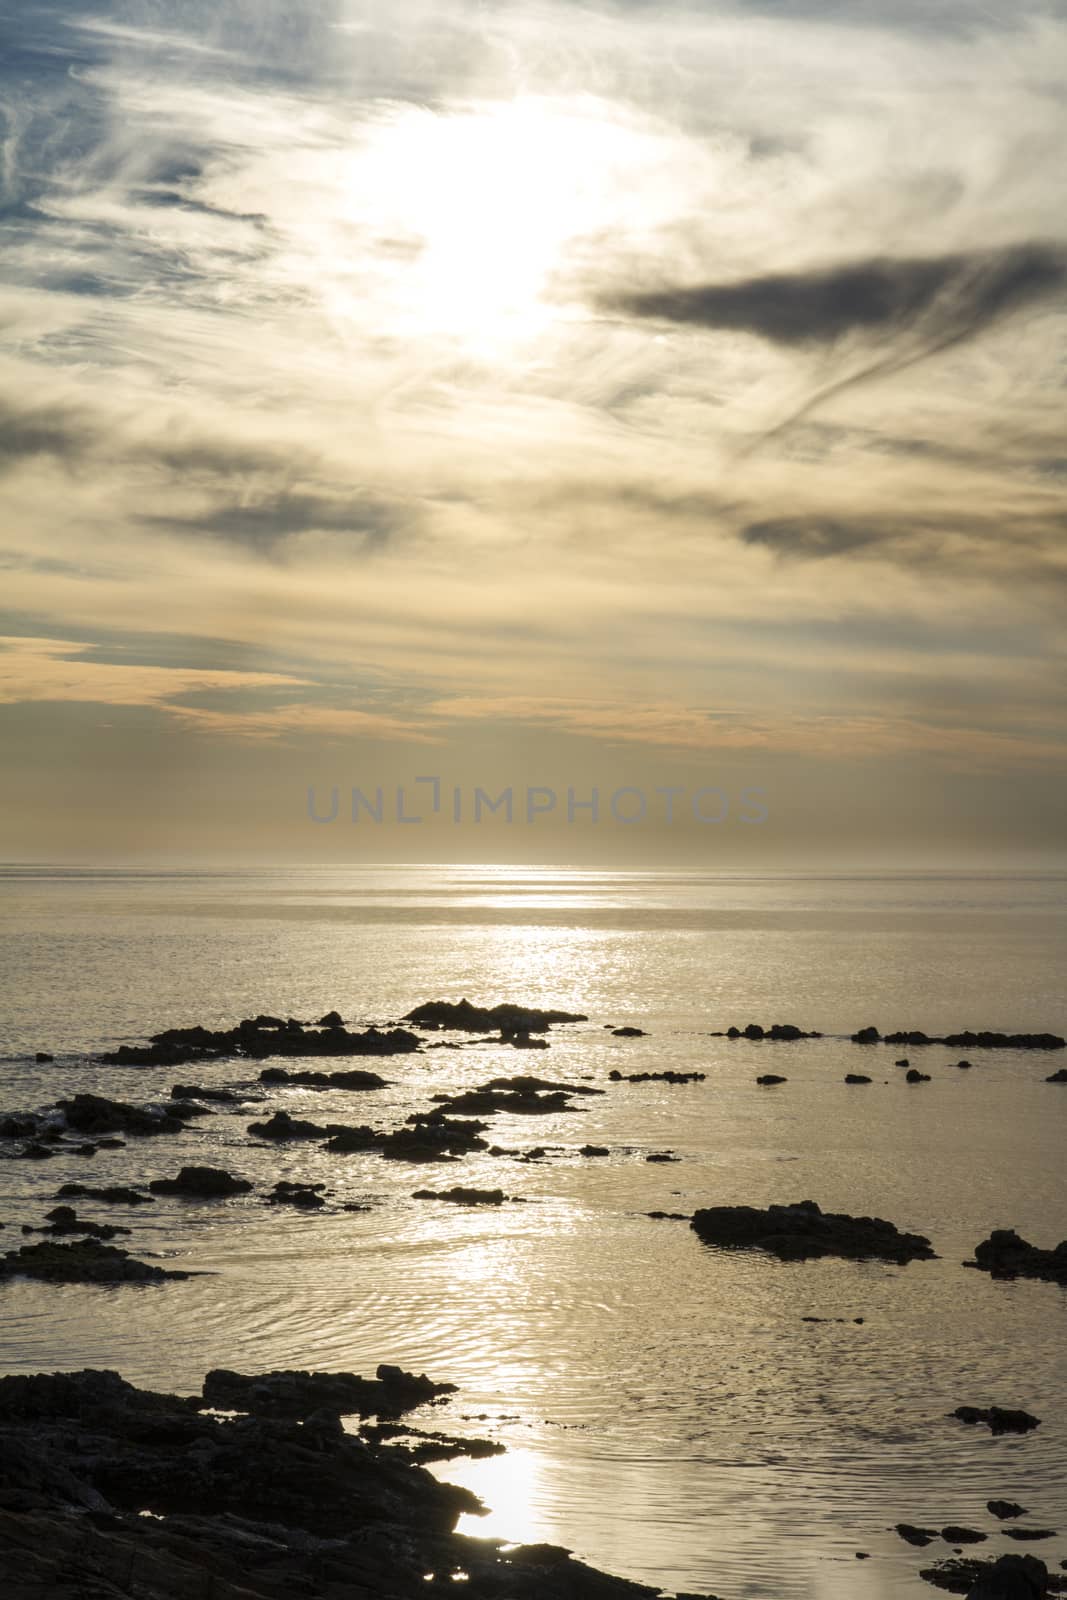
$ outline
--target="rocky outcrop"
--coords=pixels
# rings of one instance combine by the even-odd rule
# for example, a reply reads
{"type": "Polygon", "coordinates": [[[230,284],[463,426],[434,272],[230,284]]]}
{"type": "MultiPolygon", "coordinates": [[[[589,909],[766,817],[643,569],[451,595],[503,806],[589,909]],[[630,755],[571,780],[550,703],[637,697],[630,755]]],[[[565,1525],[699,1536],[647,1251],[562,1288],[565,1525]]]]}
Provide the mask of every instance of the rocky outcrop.
{"type": "Polygon", "coordinates": [[[706,1244],[727,1248],[761,1249],[785,1259],[836,1256],[853,1259],[878,1259],[902,1263],[917,1259],[933,1259],[935,1254],[929,1240],[923,1236],[899,1231],[892,1223],[880,1219],[822,1212],[816,1202],[804,1201],[787,1205],[777,1204],[764,1209],[744,1206],[723,1206],[697,1210],[690,1226],[706,1244]]]}
{"type": "Polygon", "coordinates": [[[23,1276],[56,1283],[136,1283],[188,1278],[187,1272],[166,1270],[130,1257],[126,1251],[90,1238],[61,1245],[49,1240],[0,1256],[0,1278],[23,1276]]]}
{"type": "Polygon", "coordinates": [[[254,1186],[248,1181],[235,1176],[223,1169],[203,1166],[186,1166],[181,1168],[176,1178],[152,1180],[147,1187],[155,1194],[172,1195],[186,1198],[201,1199],[223,1198],[250,1192],[254,1186]]]}
{"type": "Polygon", "coordinates": [[[1043,1600],[1049,1591],[1047,1567],[1032,1557],[1009,1556],[992,1562],[965,1558],[949,1560],[920,1571],[920,1576],[927,1582],[948,1592],[965,1596],[967,1600],[1043,1600]]]}
{"type": "Polygon", "coordinates": [[[1020,1277],[1029,1277],[1067,1284],[1067,1239],[1050,1250],[1042,1249],[1031,1244],[1022,1238],[1013,1230],[994,1230],[988,1238],[975,1247],[975,1259],[963,1265],[988,1272],[994,1277],[1009,1279],[1020,1277]]]}
{"type": "Polygon", "coordinates": [[[388,1087],[388,1081],[376,1073],[359,1069],[324,1072],[309,1069],[291,1072],[281,1068],[266,1068],[259,1074],[259,1082],[268,1085],[292,1085],[325,1089],[337,1089],[349,1091],[361,1091],[388,1087]]]}
{"type": "Polygon", "coordinates": [[[279,1110],[266,1122],[248,1124],[247,1132],[257,1138],[280,1142],[296,1140],[323,1139],[344,1130],[338,1125],[321,1126],[306,1120],[295,1119],[283,1110],[279,1110]]]}
{"type": "Polygon", "coordinates": [[[777,1023],[766,1028],[757,1024],[749,1024],[743,1030],[733,1025],[723,1033],[712,1033],[710,1037],[726,1037],[732,1039],[742,1038],[753,1041],[791,1042],[802,1039],[820,1038],[824,1036],[819,1031],[806,1031],[795,1025],[777,1023]]]}
{"type": "Polygon", "coordinates": [[[394,1414],[441,1392],[441,1386],[382,1367],[375,1382],[344,1374],[210,1374],[201,1400],[138,1391],[111,1372],[0,1379],[0,1560],[7,1600],[75,1600],[83,1595],[112,1600],[290,1600],[301,1594],[329,1600],[424,1600],[430,1588],[452,1591],[460,1573],[471,1595],[522,1600],[653,1600],[655,1590],[596,1572],[553,1545],[522,1547],[454,1534],[459,1515],[483,1509],[469,1491],[437,1480],[416,1462],[431,1434],[409,1451],[378,1424],[353,1435],[341,1429],[340,1414],[394,1414]],[[205,1414],[206,1404],[244,1412],[236,1417],[205,1414]]]}
{"type": "Polygon", "coordinates": [[[656,1072],[644,1072],[632,1074],[624,1074],[614,1068],[609,1074],[609,1080],[616,1082],[623,1081],[633,1083],[640,1083],[656,1081],[672,1084],[686,1084],[706,1081],[706,1074],[698,1071],[686,1072],[667,1070],[656,1072]]]}
{"type": "Polygon", "coordinates": [[[470,1032],[499,1032],[505,1036],[518,1033],[544,1033],[553,1025],[588,1021],[587,1015],[559,1010],[531,1008],[511,1003],[502,1003],[490,1008],[476,1006],[464,998],[457,1002],[440,1001],[428,1002],[417,1006],[401,1019],[424,1028],[451,1029],[470,1032]]]}
{"type": "Polygon", "coordinates": [[[1023,1410],[997,1407],[982,1408],[964,1405],[957,1408],[951,1415],[955,1418],[969,1425],[985,1424],[993,1434],[1016,1433],[1025,1433],[1040,1426],[1040,1419],[1023,1410]]]}
{"type": "Polygon", "coordinates": [[[852,1042],[863,1044],[882,1042],[892,1045],[916,1046],[939,1045],[957,1049],[1018,1049],[1057,1050],[1065,1047],[1066,1039],[1051,1033],[1030,1033],[1007,1034],[1001,1032],[968,1030],[941,1036],[930,1036],[921,1030],[892,1032],[883,1036],[874,1026],[859,1030],[851,1036],[852,1042]]]}
{"type": "Polygon", "coordinates": [[[102,1063],[123,1066],[170,1066],[235,1057],[259,1060],[274,1057],[344,1056],[385,1056],[418,1051],[420,1041],[414,1033],[400,1028],[382,1032],[373,1027],[361,1032],[350,1032],[340,1023],[313,1029],[294,1019],[285,1020],[261,1015],[224,1030],[212,1030],[201,1025],[169,1029],[151,1036],[147,1046],[124,1046],[96,1057],[102,1063]]]}
{"type": "Polygon", "coordinates": [[[784,1083],[788,1081],[786,1077],[775,1074],[762,1074],[755,1079],[758,1086],[774,1086],[784,1083]]]}
{"type": "Polygon", "coordinates": [[[433,1191],[425,1188],[414,1192],[412,1198],[444,1201],[464,1205],[490,1205],[497,1206],[507,1203],[523,1203],[515,1197],[507,1196],[499,1189],[480,1189],[455,1186],[447,1191],[433,1191]]]}
{"type": "Polygon", "coordinates": [[[82,1197],[108,1204],[133,1206],[152,1203],[152,1197],[141,1193],[136,1189],[122,1186],[92,1187],[74,1182],[62,1184],[55,1197],[59,1199],[82,1197]]]}

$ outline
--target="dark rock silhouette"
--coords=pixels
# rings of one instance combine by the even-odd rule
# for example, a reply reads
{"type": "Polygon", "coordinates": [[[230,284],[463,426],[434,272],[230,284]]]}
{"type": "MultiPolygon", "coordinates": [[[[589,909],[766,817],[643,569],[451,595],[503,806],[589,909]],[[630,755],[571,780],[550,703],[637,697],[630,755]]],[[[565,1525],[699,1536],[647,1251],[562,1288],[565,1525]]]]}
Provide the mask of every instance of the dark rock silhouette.
{"type": "Polygon", "coordinates": [[[706,1074],[698,1071],[688,1072],[676,1071],[670,1069],[658,1072],[643,1072],[631,1074],[625,1074],[614,1068],[609,1074],[610,1081],[617,1082],[643,1083],[653,1081],[658,1081],[674,1084],[684,1084],[706,1081],[706,1074]]]}
{"type": "Polygon", "coordinates": [[[248,1180],[236,1177],[223,1169],[198,1166],[184,1166],[180,1170],[176,1178],[168,1179],[159,1179],[151,1181],[148,1186],[152,1193],[194,1198],[222,1198],[250,1192],[253,1186],[248,1180]]]}
{"type": "Polygon", "coordinates": [[[63,1184],[57,1192],[57,1198],[68,1198],[84,1197],[108,1204],[125,1205],[139,1205],[152,1203],[152,1197],[141,1193],[133,1188],[121,1186],[91,1187],[75,1182],[63,1184]]]}
{"type": "Polygon", "coordinates": [[[1037,1528],[1013,1527],[1002,1530],[1005,1536],[1021,1542],[1028,1541],[1039,1541],[1051,1538],[1057,1537],[1056,1530],[1037,1528]]]}
{"type": "Polygon", "coordinates": [[[869,1084],[872,1082],[871,1077],[861,1074],[850,1073],[846,1075],[844,1080],[846,1084],[858,1085],[869,1084]]]}
{"type": "Polygon", "coordinates": [[[515,1197],[506,1196],[501,1189],[481,1189],[456,1186],[446,1191],[435,1191],[424,1189],[414,1192],[412,1198],[438,1200],[464,1205],[489,1205],[498,1206],[508,1201],[516,1204],[515,1197]]]}
{"type": "Polygon", "coordinates": [[[418,1464],[419,1452],[442,1444],[438,1436],[416,1434],[415,1448],[408,1451],[389,1427],[363,1423],[358,1437],[342,1430],[340,1414],[394,1416],[441,1394],[443,1385],[381,1367],[376,1381],[345,1374],[209,1374],[202,1398],[188,1399],[136,1390],[115,1373],[91,1372],[0,1379],[0,1559],[7,1600],[73,1600],[75,1594],[113,1600],[290,1600],[302,1594],[325,1600],[415,1600],[427,1593],[426,1574],[467,1573],[471,1594],[515,1600],[652,1600],[657,1590],[597,1573],[554,1545],[521,1547],[453,1532],[460,1514],[483,1509],[469,1491],[437,1480],[418,1464]],[[206,1414],[205,1406],[243,1412],[236,1417],[206,1414]]]}
{"type": "Polygon", "coordinates": [[[151,1036],[148,1046],[123,1046],[95,1058],[106,1064],[125,1066],[165,1066],[238,1057],[260,1060],[272,1057],[345,1056],[383,1056],[418,1051],[420,1042],[415,1034],[400,1028],[383,1032],[373,1027],[356,1034],[336,1023],[312,1030],[291,1018],[283,1023],[277,1018],[263,1016],[245,1020],[228,1030],[211,1030],[200,1025],[184,1028],[172,1028],[151,1036]]]}
{"type": "Polygon", "coordinates": [[[954,1545],[961,1544],[985,1542],[989,1536],[984,1532],[960,1526],[949,1525],[941,1529],[941,1538],[946,1542],[954,1545]]]}
{"type": "Polygon", "coordinates": [[[226,1088],[215,1088],[192,1085],[173,1085],[170,1091],[171,1097],[177,1100],[198,1100],[214,1103],[227,1104],[238,1103],[249,1098],[247,1094],[242,1094],[226,1088]]]}
{"type": "Polygon", "coordinates": [[[303,1183],[284,1180],[276,1183],[272,1191],[267,1197],[268,1204],[286,1204],[305,1209],[321,1209],[327,1204],[322,1193],[326,1186],[322,1184],[303,1183]]]}
{"type": "Polygon", "coordinates": [[[776,1042],[786,1042],[798,1040],[824,1037],[819,1031],[806,1031],[793,1024],[774,1024],[767,1028],[757,1024],[749,1024],[742,1030],[733,1025],[723,1033],[709,1035],[715,1037],[726,1037],[732,1039],[744,1038],[751,1041],[766,1040],[776,1042]]]}
{"type": "Polygon", "coordinates": [[[902,1263],[917,1259],[934,1259],[934,1252],[928,1239],[919,1235],[901,1232],[891,1223],[880,1219],[822,1212],[815,1202],[803,1201],[788,1205],[772,1205],[765,1210],[744,1206],[725,1206],[701,1209],[694,1214],[692,1227],[706,1244],[729,1248],[761,1249],[789,1260],[823,1256],[839,1256],[852,1259],[880,1259],[902,1263]]]}
{"type": "Polygon", "coordinates": [[[951,1415],[968,1425],[984,1424],[995,1434],[1027,1432],[1039,1426],[1041,1421],[1024,1410],[996,1407],[982,1408],[964,1405],[957,1408],[951,1415]]]}
{"type": "Polygon", "coordinates": [[[530,1008],[511,1003],[502,1003],[490,1008],[475,1006],[465,999],[456,1002],[440,1001],[428,1002],[417,1006],[401,1019],[425,1028],[442,1028],[473,1032],[497,1032],[507,1035],[523,1032],[544,1033],[554,1024],[589,1021],[587,1015],[557,1010],[530,1008]]]}
{"type": "Polygon", "coordinates": [[[937,1530],[927,1529],[905,1523],[899,1523],[894,1527],[897,1534],[906,1542],[916,1547],[925,1547],[940,1537],[937,1530]]]}
{"type": "Polygon", "coordinates": [[[627,1038],[644,1037],[646,1036],[645,1030],[636,1027],[628,1026],[611,1029],[613,1037],[627,1038]]]}
{"type": "Polygon", "coordinates": [[[277,1141],[321,1139],[344,1130],[337,1125],[320,1126],[312,1122],[293,1118],[283,1110],[279,1110],[266,1122],[248,1124],[247,1133],[258,1138],[277,1141]]]}
{"type": "Polygon", "coordinates": [[[25,1246],[0,1258],[0,1279],[6,1276],[25,1276],[52,1282],[121,1283],[146,1282],[188,1278],[190,1273],[168,1270],[134,1259],[124,1250],[88,1238],[66,1244],[61,1244],[48,1240],[32,1246],[25,1246]]]}
{"type": "Polygon", "coordinates": [[[756,1084],[763,1086],[772,1086],[787,1082],[787,1078],[774,1074],[765,1074],[757,1077],[756,1084]]]}
{"type": "Polygon", "coordinates": [[[1027,1509],[1017,1503],[1004,1500],[989,1500],[987,1504],[987,1510],[995,1517],[1000,1520],[1014,1519],[1027,1513],[1027,1509]]]}
{"type": "Polygon", "coordinates": [[[1047,1077],[1045,1081],[1051,1083],[1067,1083],[1067,1067],[1059,1070],[1047,1077]]]}
{"type": "Polygon", "coordinates": [[[47,1225],[40,1228],[22,1227],[23,1234],[34,1232],[58,1236],[85,1235],[104,1241],[122,1235],[129,1235],[130,1229],[110,1224],[96,1223],[79,1219],[74,1208],[62,1205],[55,1207],[46,1214],[47,1225]]]}
{"type": "Polygon", "coordinates": [[[913,1084],[931,1081],[931,1077],[914,1068],[909,1068],[906,1074],[906,1083],[913,1084]]]}
{"type": "Polygon", "coordinates": [[[258,1077],[260,1082],[270,1086],[292,1085],[325,1089],[340,1089],[348,1091],[370,1090],[388,1087],[388,1081],[373,1072],[358,1069],[323,1072],[309,1069],[292,1072],[277,1067],[263,1069],[258,1077]]]}
{"type": "Polygon", "coordinates": [[[1067,1239],[1049,1251],[1035,1246],[1023,1239],[1013,1230],[994,1230],[988,1238],[975,1247],[975,1259],[963,1265],[990,1272],[992,1276],[1000,1278],[1031,1277],[1067,1284],[1067,1239]]]}
{"type": "MultiPolygon", "coordinates": [[[[917,1046],[940,1045],[958,1049],[1025,1049],[1056,1050],[1064,1048],[1067,1041],[1053,1033],[1007,1034],[997,1032],[968,1030],[941,1036],[930,1036],[920,1031],[900,1031],[884,1035],[883,1043],[894,1045],[917,1046]]],[[[853,1042],[875,1042],[879,1036],[874,1029],[874,1038],[869,1040],[853,1034],[853,1042]]],[[[866,1035],[872,1030],[861,1030],[866,1035]]]]}

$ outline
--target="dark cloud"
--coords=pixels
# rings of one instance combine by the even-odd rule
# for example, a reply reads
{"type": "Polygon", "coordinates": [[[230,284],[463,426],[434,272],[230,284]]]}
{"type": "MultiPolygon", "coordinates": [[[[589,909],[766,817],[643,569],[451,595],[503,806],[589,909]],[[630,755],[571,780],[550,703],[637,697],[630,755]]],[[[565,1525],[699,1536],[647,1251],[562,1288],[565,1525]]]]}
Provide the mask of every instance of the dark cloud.
{"type": "Polygon", "coordinates": [[[145,516],[140,519],[143,524],[230,540],[257,549],[268,549],[287,539],[309,532],[345,535],[346,549],[372,549],[384,545],[392,534],[411,523],[411,512],[400,504],[371,495],[352,494],[336,497],[320,494],[281,491],[264,493],[249,503],[225,504],[192,518],[145,516]]]}
{"type": "Polygon", "coordinates": [[[0,397],[0,474],[26,459],[49,456],[68,464],[80,459],[90,446],[93,429],[74,413],[54,406],[18,412],[0,397]]]}
{"type": "Polygon", "coordinates": [[[1057,245],[1034,243],[1012,249],[909,259],[877,259],[795,273],[761,275],[733,282],[637,291],[609,297],[606,307],[632,315],[711,329],[749,332],[786,345],[828,344],[853,335],[877,340],[914,333],[929,351],[973,336],[999,319],[1062,290],[1067,281],[1067,250],[1057,245]]]}
{"type": "Polygon", "coordinates": [[[780,553],[809,557],[831,556],[849,552],[885,539],[887,531],[868,522],[855,522],[833,518],[807,517],[790,517],[752,522],[741,530],[742,541],[747,544],[764,546],[780,553]]]}

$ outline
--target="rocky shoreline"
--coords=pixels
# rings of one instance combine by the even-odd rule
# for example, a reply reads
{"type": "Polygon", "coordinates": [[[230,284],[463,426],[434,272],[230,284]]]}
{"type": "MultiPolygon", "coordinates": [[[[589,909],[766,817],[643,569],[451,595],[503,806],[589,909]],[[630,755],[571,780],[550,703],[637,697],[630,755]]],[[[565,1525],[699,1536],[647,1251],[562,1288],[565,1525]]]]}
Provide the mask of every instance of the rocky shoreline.
{"type": "MultiPolygon", "coordinates": [[[[470,1495],[428,1476],[423,1462],[498,1452],[503,1445],[417,1429],[397,1420],[412,1407],[446,1405],[451,1387],[382,1367],[374,1380],[344,1373],[208,1373],[198,1398],[143,1393],[110,1372],[0,1379],[0,1565],[15,1575],[14,1600],[40,1596],[244,1600],[310,1594],[328,1600],[396,1600],[462,1582],[464,1593],[499,1600],[635,1600],[661,1591],[596,1572],[554,1546],[521,1548],[455,1534],[459,1514],[477,1509],[470,1495]]],[[[599,1097],[657,1083],[683,1095],[709,1079],[700,1071],[610,1069],[599,1083],[531,1075],[499,1076],[438,1094],[393,1126],[300,1117],[269,1101],[290,1087],[373,1096],[390,1082],[367,1068],[315,1068],[263,1066],[256,1077],[222,1085],[175,1082],[165,1097],[138,1104],[86,1092],[67,1095],[43,1109],[0,1115],[0,1156],[31,1162],[133,1145],[162,1151],[204,1117],[256,1115],[242,1126],[250,1150],[318,1150],[342,1168],[347,1155],[420,1165],[456,1165],[472,1154],[519,1163],[629,1155],[652,1162],[680,1160],[676,1153],[600,1145],[507,1147],[492,1142],[494,1117],[578,1116],[599,1097]]],[[[228,1029],[174,1028],[95,1058],[107,1066],[147,1068],[202,1062],[406,1055],[495,1044],[549,1049],[552,1028],[588,1021],[582,1014],[509,1005],[481,1008],[465,1001],[418,1005],[397,1024],[353,1030],[335,1010],[312,1024],[262,1013],[228,1029]],[[429,1042],[413,1029],[475,1037],[429,1042]]],[[[46,1283],[168,1288],[194,1274],[141,1259],[110,1241],[131,1230],[79,1216],[72,1199],[135,1210],[160,1198],[223,1206],[232,1201],[357,1212],[365,1203],[338,1200],[328,1183],[281,1179],[271,1187],[225,1168],[173,1162],[168,1174],[121,1184],[62,1183],[42,1224],[21,1230],[43,1236],[0,1254],[0,1284],[22,1276],[46,1283]]],[[[706,1250],[754,1250],[800,1272],[804,1261],[825,1257],[903,1265],[937,1259],[932,1241],[884,1219],[829,1212],[808,1198],[765,1206],[710,1205],[691,1214],[657,1209],[642,1216],[687,1224],[706,1250]]],[[[921,1571],[929,1583],[981,1600],[1025,1600],[1062,1590],[1064,1582],[1030,1555],[990,1561],[960,1557],[921,1571]]],[[[969,1266],[994,1276],[1067,1282],[1067,1242],[1042,1250],[1004,1228],[976,1245],[969,1266]]],[[[1054,1035],[954,1034],[941,1039],[863,1028],[842,1047],[887,1043],[1051,1050],[1064,1044],[1054,1035]]],[[[442,1209],[523,1205],[526,1196],[454,1182],[409,1189],[410,1198],[442,1209]]],[[[798,1049],[822,1035],[781,1023],[722,1031],[738,1047],[798,1049]]],[[[954,1418],[999,1433],[1034,1429],[1039,1419],[998,1407],[959,1406],[954,1418]]],[[[939,1532],[900,1526],[905,1542],[981,1543],[987,1534],[950,1525],[939,1532]]],[[[902,1058],[900,1082],[930,1082],[902,1058]]],[[[607,1026],[620,1041],[646,1037],[641,1029],[607,1026]]],[[[760,1073],[757,1086],[787,1085],[782,1073],[760,1073]]],[[[1052,1535],[1023,1527],[1008,1533],[1019,1541],[1052,1535]]],[[[869,1074],[845,1073],[845,1084],[870,1084],[869,1074]]]]}

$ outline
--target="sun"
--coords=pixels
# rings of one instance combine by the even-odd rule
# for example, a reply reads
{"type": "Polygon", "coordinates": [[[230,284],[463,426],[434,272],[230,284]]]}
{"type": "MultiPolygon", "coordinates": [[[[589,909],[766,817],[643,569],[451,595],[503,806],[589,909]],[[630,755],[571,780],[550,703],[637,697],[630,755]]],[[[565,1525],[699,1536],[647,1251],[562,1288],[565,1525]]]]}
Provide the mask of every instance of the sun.
{"type": "Polygon", "coordinates": [[[643,134],[622,122],[616,109],[596,99],[560,102],[535,96],[441,111],[424,108],[395,108],[382,115],[353,152],[344,188],[348,223],[362,228],[376,259],[376,301],[395,331],[451,339],[475,353],[535,339],[562,311],[549,292],[574,243],[612,225],[625,207],[626,181],[639,157],[643,134]]]}

